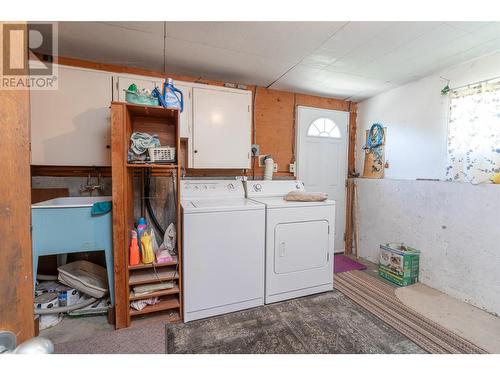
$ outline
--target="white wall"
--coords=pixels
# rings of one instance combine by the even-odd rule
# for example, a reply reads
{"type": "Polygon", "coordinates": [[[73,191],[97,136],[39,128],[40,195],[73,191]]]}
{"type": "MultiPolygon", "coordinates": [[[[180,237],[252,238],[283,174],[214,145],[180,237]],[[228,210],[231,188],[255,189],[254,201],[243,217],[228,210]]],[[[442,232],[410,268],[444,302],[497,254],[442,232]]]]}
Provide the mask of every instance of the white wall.
{"type": "MultiPolygon", "coordinates": [[[[500,314],[500,185],[483,185],[475,186],[465,183],[415,181],[416,178],[444,179],[447,148],[448,97],[440,95],[440,90],[447,84],[439,76],[450,79],[450,87],[456,87],[500,76],[500,51],[488,56],[448,69],[439,73],[380,94],[359,104],[358,115],[358,129],[367,129],[375,122],[380,122],[387,127],[386,159],[390,164],[383,180],[359,179],[360,255],[377,263],[378,244],[390,242],[404,242],[421,250],[421,281],[452,296],[494,313],[500,314]]],[[[362,172],[364,155],[361,148],[364,143],[364,132],[358,130],[356,170],[362,172]]]]}
{"type": "Polygon", "coordinates": [[[357,179],[359,198],[359,236],[360,255],[378,264],[379,245],[390,242],[404,242],[421,250],[420,267],[420,281],[447,294],[493,313],[500,314],[500,186],[488,184],[482,185],[473,185],[465,183],[379,179],[357,179]]]}
{"type": "Polygon", "coordinates": [[[401,179],[430,178],[445,179],[445,172],[447,145],[447,125],[449,97],[440,95],[441,89],[446,85],[446,81],[442,80],[440,76],[450,79],[450,87],[456,87],[475,82],[500,76],[500,51],[488,56],[445,70],[439,73],[396,88],[376,96],[360,103],[358,107],[358,118],[356,170],[363,171],[364,154],[362,148],[365,141],[363,129],[369,129],[373,123],[378,122],[387,127],[386,158],[390,166],[385,172],[385,177],[401,179]]]}

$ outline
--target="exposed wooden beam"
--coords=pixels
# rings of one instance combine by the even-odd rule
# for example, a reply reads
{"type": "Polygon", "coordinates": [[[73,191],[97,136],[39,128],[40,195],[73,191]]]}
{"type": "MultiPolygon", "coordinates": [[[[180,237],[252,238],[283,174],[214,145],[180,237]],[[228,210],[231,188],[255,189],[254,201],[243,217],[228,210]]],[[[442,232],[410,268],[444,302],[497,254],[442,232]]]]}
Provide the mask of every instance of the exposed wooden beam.
{"type": "MultiPolygon", "coordinates": [[[[12,331],[16,336],[19,343],[34,336],[34,315],[31,232],[31,193],[30,170],[30,119],[29,90],[0,90],[0,129],[2,129],[2,145],[0,149],[0,159],[3,160],[0,182],[0,237],[2,241],[2,259],[0,263],[0,330],[12,331]]],[[[0,40],[3,40],[3,27],[4,23],[0,21],[0,40]]],[[[27,43],[27,31],[25,26],[24,31],[25,40],[22,49],[27,43]]]]}

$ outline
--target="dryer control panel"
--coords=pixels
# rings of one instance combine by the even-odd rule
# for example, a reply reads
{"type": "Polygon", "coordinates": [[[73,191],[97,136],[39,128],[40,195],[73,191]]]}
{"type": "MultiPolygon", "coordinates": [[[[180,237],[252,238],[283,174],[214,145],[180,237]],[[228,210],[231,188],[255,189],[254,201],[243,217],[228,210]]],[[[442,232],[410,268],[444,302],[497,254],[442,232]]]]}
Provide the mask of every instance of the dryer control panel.
{"type": "Polygon", "coordinates": [[[246,193],[247,197],[262,197],[283,196],[287,194],[292,191],[305,191],[304,185],[301,181],[293,180],[282,180],[278,181],[245,181],[246,187],[246,193]]]}

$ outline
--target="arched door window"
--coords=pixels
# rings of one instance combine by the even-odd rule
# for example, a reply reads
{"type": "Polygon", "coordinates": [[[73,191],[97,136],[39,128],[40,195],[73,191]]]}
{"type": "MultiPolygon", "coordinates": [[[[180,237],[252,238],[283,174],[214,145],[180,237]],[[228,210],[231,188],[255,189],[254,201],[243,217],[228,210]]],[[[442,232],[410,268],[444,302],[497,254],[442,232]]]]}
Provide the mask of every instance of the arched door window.
{"type": "Polygon", "coordinates": [[[340,130],[336,124],[329,118],[318,118],[310,124],[307,132],[307,136],[318,137],[341,138],[340,130]]]}

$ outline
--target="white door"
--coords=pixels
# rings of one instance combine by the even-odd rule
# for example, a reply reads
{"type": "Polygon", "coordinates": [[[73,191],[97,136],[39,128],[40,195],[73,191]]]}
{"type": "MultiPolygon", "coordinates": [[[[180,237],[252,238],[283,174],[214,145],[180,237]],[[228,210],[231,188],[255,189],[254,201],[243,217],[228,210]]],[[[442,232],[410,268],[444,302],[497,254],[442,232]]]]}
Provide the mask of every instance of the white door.
{"type": "Polygon", "coordinates": [[[297,139],[297,177],[304,183],[306,191],[327,193],[329,198],[336,201],[335,233],[334,246],[335,252],[342,252],[344,248],[345,216],[345,196],[346,192],[345,183],[347,175],[348,116],[348,112],[321,109],[299,106],[297,116],[298,120],[297,139]]]}
{"type": "Polygon", "coordinates": [[[193,168],[229,168],[246,169],[250,168],[251,128],[251,92],[242,90],[229,91],[225,89],[194,87],[193,95],[193,168]]]}

